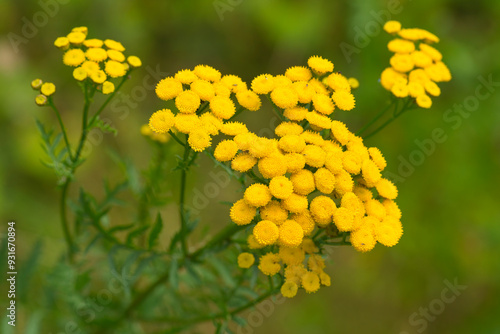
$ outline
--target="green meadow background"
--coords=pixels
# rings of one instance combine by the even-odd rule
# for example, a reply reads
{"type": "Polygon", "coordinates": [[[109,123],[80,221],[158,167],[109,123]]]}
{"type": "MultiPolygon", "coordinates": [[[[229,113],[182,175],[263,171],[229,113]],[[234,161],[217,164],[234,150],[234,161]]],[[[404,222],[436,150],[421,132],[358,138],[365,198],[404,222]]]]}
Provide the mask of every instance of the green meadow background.
{"type": "MultiPolygon", "coordinates": [[[[77,183],[102,195],[102,179],[117,180],[121,172],[108,152],[110,148],[142,167],[147,166],[152,151],[138,130],[154,111],[164,107],[151,88],[155,77],[170,75],[181,69],[207,63],[225,74],[236,74],[248,82],[261,73],[281,74],[290,66],[305,65],[310,55],[321,55],[333,61],[336,70],[359,79],[361,86],[355,93],[357,107],[351,112],[335,112],[354,132],[378,113],[389,96],[378,83],[379,74],[388,65],[390,54],[385,46],[391,37],[381,30],[382,22],[390,18],[401,21],[404,27],[421,27],[434,33],[442,39],[437,45],[453,75],[452,82],[440,84],[442,95],[434,100],[431,110],[412,110],[365,143],[382,149],[388,163],[387,171],[396,180],[399,190],[398,202],[403,213],[404,234],[399,244],[392,248],[380,246],[364,255],[349,248],[333,248],[327,267],[333,285],[309,296],[302,290],[295,298],[284,303],[270,304],[242,315],[253,326],[234,330],[238,333],[378,333],[409,334],[420,333],[487,334],[500,333],[500,127],[500,26],[500,2],[483,0],[362,1],[290,0],[93,1],[73,0],[22,1],[2,0],[0,6],[0,232],[5,234],[8,220],[15,220],[17,232],[18,290],[18,321],[15,330],[6,325],[6,316],[0,319],[0,333],[65,333],[63,329],[45,318],[46,297],[44,287],[52,283],[46,275],[60,259],[65,249],[58,213],[58,193],[53,173],[39,162],[45,158],[35,123],[35,117],[56,127],[56,119],[49,109],[36,107],[30,81],[38,77],[57,85],[55,98],[70,129],[70,140],[77,140],[82,99],[70,69],[62,64],[62,53],[51,44],[59,36],[65,35],[75,26],[88,25],[90,37],[120,40],[127,49],[127,53],[139,56],[144,64],[122,88],[132,98],[126,112],[104,112],[120,133],[96,138],[90,158],[77,174],[77,183]],[[40,257],[36,267],[25,265],[34,253],[40,257]]],[[[221,202],[239,199],[236,185],[221,187],[214,197],[206,194],[206,185],[215,181],[209,173],[210,161],[204,157],[189,184],[190,202],[201,204],[202,224],[216,229],[230,224],[227,208],[221,202]]],[[[254,132],[271,127],[273,114],[266,108],[243,118],[254,132]]],[[[3,277],[0,284],[1,315],[5,314],[7,286],[3,277]]],[[[170,229],[177,229],[176,205],[170,204],[164,211],[174,222],[170,229]]],[[[201,334],[214,332],[211,323],[196,328],[201,334]]],[[[5,258],[1,258],[0,272],[6,272],[5,258]]],[[[171,196],[177,193],[174,175],[171,196]]],[[[61,307],[60,311],[62,317],[69,312],[61,307]]]]}

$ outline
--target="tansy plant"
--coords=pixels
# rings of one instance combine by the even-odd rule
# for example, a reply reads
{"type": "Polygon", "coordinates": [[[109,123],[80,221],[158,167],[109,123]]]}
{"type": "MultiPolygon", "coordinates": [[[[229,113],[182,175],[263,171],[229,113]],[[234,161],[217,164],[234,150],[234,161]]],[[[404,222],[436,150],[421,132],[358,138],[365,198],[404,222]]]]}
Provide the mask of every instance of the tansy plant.
{"type": "MultiPolygon", "coordinates": [[[[320,56],[309,57],[306,66],[295,66],[278,75],[266,73],[256,76],[249,85],[236,75],[223,75],[216,69],[207,65],[181,70],[157,83],[156,94],[164,103],[139,130],[157,150],[150,167],[139,176],[130,162],[123,162],[126,172],[125,181],[113,187],[106,185],[104,199],[100,201],[81,188],[77,199],[72,202],[75,224],[71,227],[66,213],[68,189],[77,167],[83,163],[82,151],[89,131],[96,126],[107,132],[114,129],[99,120],[99,115],[125,81],[132,69],[141,65],[137,57],[123,55],[124,49],[120,43],[110,40],[87,39],[87,28],[75,28],[68,36],[57,38],[55,45],[64,50],[63,63],[74,68],[73,75],[84,92],[82,131],[76,150],[70,145],[61,116],[53,101],[55,85],[36,80],[31,84],[40,91],[35,103],[53,108],[62,132],[55,137],[39,123],[50,165],[57,173],[62,191],[61,219],[68,246],[68,259],[74,262],[73,279],[79,279],[90,248],[106,252],[113,276],[120,272],[129,278],[122,283],[125,296],[113,295],[111,306],[89,322],[82,317],[77,320],[91,332],[108,333],[113,329],[123,333],[137,333],[124,320],[140,323],[147,329],[153,323],[169,333],[179,332],[201,322],[212,321],[219,334],[229,330],[227,326],[233,321],[245,323],[237,314],[278,293],[287,298],[295,297],[301,289],[311,294],[332,283],[324,261],[331,246],[350,246],[363,253],[371,250],[378,244],[389,247],[396,245],[402,235],[401,212],[395,201],[398,194],[396,186],[381,174],[387,163],[378,147],[366,147],[363,139],[376,133],[404,112],[413,108],[430,108],[430,96],[438,96],[440,92],[437,82],[450,80],[451,76],[439,52],[428,44],[439,41],[436,36],[422,29],[402,29],[399,22],[389,20],[384,27],[387,32],[399,36],[388,43],[388,49],[396,54],[390,59],[391,66],[382,72],[380,82],[391,94],[391,103],[355,134],[333,116],[338,113],[355,110],[354,90],[360,85],[358,81],[334,71],[334,63],[320,56]],[[220,220],[232,220],[223,229],[197,246],[192,242],[198,220],[186,206],[187,176],[195,166],[200,153],[205,154],[241,186],[242,196],[219,214],[220,220]],[[243,112],[257,118],[264,103],[273,109],[280,122],[274,129],[274,138],[259,136],[237,118],[243,112]],[[178,218],[160,211],[167,201],[164,192],[172,188],[167,176],[179,174],[178,217],[180,227],[167,243],[159,240],[163,227],[178,218]],[[117,196],[128,189],[135,195],[137,214],[127,222],[110,222],[110,210],[119,203],[117,196]],[[102,106],[91,115],[90,108],[94,93],[110,94],[102,106]],[[391,117],[366,136],[361,135],[392,108],[391,117]],[[182,151],[174,166],[170,165],[178,148],[182,151]]],[[[79,295],[94,289],[89,278],[81,287],[70,292],[79,295]]],[[[73,299],[67,302],[78,308],[73,299]]]]}

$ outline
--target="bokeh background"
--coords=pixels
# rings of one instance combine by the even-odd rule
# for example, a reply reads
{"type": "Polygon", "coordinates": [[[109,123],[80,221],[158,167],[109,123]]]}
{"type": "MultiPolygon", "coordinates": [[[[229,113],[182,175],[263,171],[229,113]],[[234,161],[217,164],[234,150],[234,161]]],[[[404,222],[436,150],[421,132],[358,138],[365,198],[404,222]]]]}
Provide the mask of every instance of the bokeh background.
{"type": "MultiPolygon", "coordinates": [[[[500,2],[483,0],[365,1],[285,0],[97,1],[70,0],[36,1],[1,0],[0,5],[0,202],[1,232],[5,233],[7,220],[17,221],[17,257],[21,263],[27,259],[38,240],[42,241],[41,265],[36,268],[28,285],[21,287],[29,297],[19,309],[17,331],[5,325],[5,316],[1,321],[1,333],[32,333],[26,325],[33,316],[43,318],[37,311],[37,294],[47,281],[37,278],[61,256],[64,246],[58,218],[58,194],[53,173],[39,162],[44,158],[35,124],[35,117],[55,126],[55,120],[47,108],[37,108],[29,82],[37,76],[58,86],[56,98],[65,111],[63,116],[74,131],[79,128],[81,99],[69,68],[62,65],[60,52],[52,44],[56,37],[67,34],[73,26],[88,25],[90,37],[119,39],[131,53],[141,57],[144,65],[124,87],[123,93],[142,85],[149,68],[167,74],[199,64],[208,64],[220,69],[223,74],[237,74],[247,82],[260,73],[280,74],[293,65],[305,65],[308,57],[317,54],[333,60],[336,70],[359,79],[361,86],[356,92],[357,108],[349,113],[336,113],[354,132],[374,116],[387,100],[388,95],[378,83],[379,73],[387,66],[390,54],[385,45],[391,38],[381,30],[381,22],[389,18],[401,21],[405,27],[425,28],[442,38],[437,46],[452,72],[453,81],[441,85],[442,95],[435,99],[431,109],[411,111],[377,135],[367,140],[367,145],[380,147],[388,162],[387,171],[398,176],[399,204],[403,212],[404,235],[399,244],[391,249],[378,245],[372,252],[361,254],[349,248],[333,248],[328,266],[334,284],[312,295],[301,293],[293,299],[262,313],[262,321],[253,319],[254,326],[243,333],[455,333],[500,333],[500,204],[500,64],[498,56],[500,52],[500,2]],[[445,142],[429,144],[434,129],[443,129],[445,142]],[[455,283],[461,286],[454,298],[444,289],[455,283]],[[34,14],[38,23],[34,31],[28,30],[26,22],[33,22],[34,14]],[[51,15],[44,21],[37,12],[48,10],[51,15]],[[461,114],[454,110],[467,102],[466,112],[461,114]],[[477,89],[489,97],[476,99],[477,89]],[[13,43],[14,34],[23,38],[19,44],[13,43]],[[480,78],[494,82],[486,88],[480,78]],[[427,143],[427,153],[423,152],[421,142],[427,143]],[[410,169],[406,161],[414,161],[410,169]]],[[[95,146],[88,164],[79,171],[78,182],[99,193],[103,177],[113,179],[116,168],[105,147],[111,147],[140,166],[146,166],[151,150],[139,132],[140,125],[146,123],[151,113],[162,106],[152,90],[145,89],[146,94],[135,100],[126,117],[111,113],[107,114],[119,131],[119,136],[106,135],[101,144],[95,146]]],[[[227,208],[218,201],[234,201],[240,195],[229,185],[202,210],[203,224],[210,226],[222,226],[229,223],[227,208]]],[[[272,113],[262,110],[246,118],[254,131],[269,127],[272,113]]],[[[190,189],[202,189],[211,179],[205,171],[191,178],[190,189]]],[[[0,299],[4,308],[7,288],[2,278],[0,299]]],[[[210,333],[208,325],[199,329],[210,333]]]]}

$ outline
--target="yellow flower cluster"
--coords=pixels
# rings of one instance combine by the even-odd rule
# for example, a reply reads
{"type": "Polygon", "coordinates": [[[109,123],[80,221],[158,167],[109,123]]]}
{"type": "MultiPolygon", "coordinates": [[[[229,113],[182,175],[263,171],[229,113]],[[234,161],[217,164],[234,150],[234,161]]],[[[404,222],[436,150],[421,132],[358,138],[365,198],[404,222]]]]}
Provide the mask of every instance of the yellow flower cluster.
{"type": "Polygon", "coordinates": [[[439,87],[435,82],[445,82],[451,80],[451,74],[448,68],[442,61],[442,54],[430,44],[439,42],[439,38],[433,34],[423,29],[416,28],[406,29],[401,28],[401,24],[396,21],[387,21],[384,26],[384,30],[389,33],[398,36],[388,43],[388,49],[395,54],[390,59],[390,67],[386,68],[381,75],[381,84],[395,96],[399,98],[404,98],[408,96],[415,99],[418,106],[422,108],[430,108],[432,104],[431,96],[439,96],[441,92],[439,87]]]}
{"type": "MultiPolygon", "coordinates": [[[[159,98],[166,101],[173,100],[177,111],[173,112],[170,108],[157,111],[150,117],[149,126],[156,133],[165,133],[173,129],[188,135],[188,143],[194,151],[201,152],[211,146],[213,136],[220,134],[236,138],[249,132],[245,124],[229,120],[237,113],[244,109],[252,111],[260,110],[261,100],[257,94],[248,88],[246,83],[240,78],[234,75],[222,75],[219,71],[209,65],[198,65],[193,70],[187,69],[179,71],[173,76],[162,79],[156,86],[156,93],[159,98]]],[[[222,161],[228,161],[232,159],[238,150],[236,143],[230,139],[220,143],[215,152],[216,157],[222,161]]]]}
{"type": "Polygon", "coordinates": [[[77,81],[83,82],[87,80],[97,85],[100,90],[103,94],[110,94],[115,90],[115,86],[110,80],[114,78],[119,78],[125,76],[131,69],[142,65],[141,61],[138,57],[134,56],[125,57],[123,53],[125,49],[121,43],[110,39],[103,40],[99,39],[87,39],[88,30],[87,27],[75,27],[67,36],[59,37],[55,40],[54,45],[65,52],[63,56],[63,63],[68,66],[74,67],[73,76],[77,81]]]}
{"type": "MultiPolygon", "coordinates": [[[[330,286],[330,278],[324,271],[325,265],[320,248],[313,238],[315,230],[333,228],[340,232],[350,232],[350,241],[354,248],[362,252],[370,251],[377,242],[389,247],[395,245],[402,235],[401,214],[395,200],[398,193],[396,186],[390,181],[382,177],[381,172],[386,166],[386,161],[378,148],[365,146],[362,139],[349,131],[345,124],[331,118],[334,109],[349,110],[355,108],[349,80],[339,73],[332,73],[333,65],[329,60],[315,56],[308,60],[309,67],[291,67],[282,75],[263,74],[255,78],[251,84],[252,91],[258,94],[267,94],[285,118],[275,129],[276,138],[261,137],[244,128],[231,139],[220,142],[215,149],[215,158],[222,162],[230,162],[232,170],[261,176],[262,182],[252,184],[246,189],[242,198],[234,203],[230,211],[230,218],[238,225],[254,224],[248,240],[248,248],[264,254],[258,259],[258,267],[263,274],[272,275],[282,272],[285,278],[281,291],[285,297],[293,297],[301,286],[306,292],[316,292],[321,285],[330,286]]],[[[253,264],[254,258],[250,258],[245,251],[238,259],[239,266],[246,269],[253,264]]]]}

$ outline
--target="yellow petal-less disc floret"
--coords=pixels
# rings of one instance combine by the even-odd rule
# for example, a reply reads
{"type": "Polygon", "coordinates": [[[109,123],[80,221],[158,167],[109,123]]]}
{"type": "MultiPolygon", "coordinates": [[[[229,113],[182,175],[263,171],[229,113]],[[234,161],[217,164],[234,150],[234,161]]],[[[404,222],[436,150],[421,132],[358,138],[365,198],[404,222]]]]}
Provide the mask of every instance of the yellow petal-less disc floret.
{"type": "Polygon", "coordinates": [[[196,111],[199,107],[201,103],[201,101],[198,95],[192,91],[190,90],[185,90],[178,94],[176,98],[175,99],[175,104],[178,109],[181,113],[192,114],[190,113],[195,113],[196,111]]]}
{"type": "Polygon", "coordinates": [[[103,41],[99,39],[86,39],[83,43],[83,45],[89,48],[98,48],[102,47],[103,43],[103,41]]]}
{"type": "Polygon", "coordinates": [[[397,187],[390,181],[388,179],[382,178],[376,183],[376,188],[379,195],[385,198],[394,200],[397,197],[398,193],[397,187]]]}
{"type": "Polygon", "coordinates": [[[99,62],[106,60],[108,56],[106,50],[105,50],[101,48],[89,48],[85,53],[85,55],[87,59],[92,61],[99,62]]]}
{"type": "Polygon", "coordinates": [[[42,94],[48,97],[55,93],[56,89],[55,85],[52,83],[46,82],[41,85],[41,89],[40,90],[42,94]]]}
{"type": "Polygon", "coordinates": [[[266,275],[270,276],[274,275],[280,271],[281,270],[280,259],[279,255],[274,253],[268,253],[264,255],[259,259],[259,265],[258,267],[261,272],[266,275]]]}
{"type": "Polygon", "coordinates": [[[219,161],[223,162],[232,160],[235,156],[238,151],[238,147],[236,143],[232,140],[222,140],[217,146],[214,152],[214,157],[219,161]]]}
{"type": "Polygon", "coordinates": [[[320,279],[317,273],[309,271],[301,277],[302,286],[307,293],[313,293],[320,289],[320,279]]]}
{"type": "Polygon", "coordinates": [[[307,169],[303,169],[295,173],[290,176],[290,180],[293,185],[294,192],[300,195],[307,195],[315,190],[315,182],[313,173],[307,169]]]}
{"type": "Polygon", "coordinates": [[[41,79],[37,78],[38,79],[34,79],[31,83],[31,87],[35,90],[40,90],[41,86],[42,86],[43,82],[41,79]]]}
{"type": "Polygon", "coordinates": [[[113,60],[110,60],[105,63],[105,71],[110,77],[115,78],[121,77],[125,75],[126,74],[126,70],[125,66],[121,63],[113,60]]]}
{"type": "Polygon", "coordinates": [[[94,83],[101,84],[105,81],[106,81],[107,77],[106,73],[102,70],[98,70],[96,71],[91,73],[90,76],[91,79],[94,83]]]}
{"type": "Polygon", "coordinates": [[[288,68],[285,73],[285,76],[289,78],[290,80],[295,81],[307,81],[311,79],[312,75],[311,71],[307,68],[303,66],[295,66],[288,68]]]}
{"type": "Polygon", "coordinates": [[[292,181],[291,181],[285,176],[277,176],[273,178],[272,178],[269,184],[269,189],[272,195],[277,198],[280,199],[285,199],[287,198],[293,193],[294,189],[292,181]]]}
{"type": "Polygon", "coordinates": [[[390,62],[391,66],[397,71],[401,73],[405,73],[410,71],[414,68],[415,64],[412,57],[410,55],[406,54],[396,54],[391,57],[390,62]]]}
{"type": "Polygon", "coordinates": [[[302,127],[298,124],[294,122],[282,122],[275,128],[275,132],[277,136],[282,137],[288,135],[299,135],[304,131],[302,127]]]}
{"type": "Polygon", "coordinates": [[[232,160],[231,164],[231,168],[236,171],[243,173],[250,170],[253,166],[257,163],[258,159],[247,153],[240,153],[232,160]]]}
{"type": "Polygon", "coordinates": [[[84,62],[85,60],[85,54],[82,50],[78,49],[71,49],[67,51],[66,52],[63,57],[63,63],[68,66],[74,66],[74,67],[78,66],[84,62]]]}
{"type": "Polygon", "coordinates": [[[292,247],[280,246],[279,251],[279,255],[281,259],[287,266],[294,265],[301,265],[305,258],[305,254],[304,250],[300,247],[292,247]]]}
{"type": "Polygon", "coordinates": [[[392,86],[391,91],[394,95],[395,96],[399,98],[404,98],[408,96],[409,94],[409,92],[408,85],[404,83],[400,82],[398,83],[396,83],[392,86]]]}
{"type": "Polygon", "coordinates": [[[332,100],[328,95],[320,94],[315,94],[312,99],[313,105],[316,111],[320,113],[325,115],[329,115],[333,112],[335,107],[332,100]]]}
{"type": "Polygon", "coordinates": [[[324,226],[332,222],[332,218],[335,211],[337,209],[334,201],[329,197],[322,195],[316,197],[311,201],[309,209],[313,218],[318,225],[324,226]]]}
{"type": "Polygon", "coordinates": [[[284,209],[278,201],[272,200],[265,206],[259,208],[259,212],[262,219],[271,221],[278,226],[282,224],[287,219],[289,214],[287,210],[284,209]]]}
{"type": "Polygon", "coordinates": [[[316,189],[318,189],[321,193],[325,194],[329,194],[333,191],[335,184],[335,177],[333,173],[331,172],[326,168],[319,168],[314,174],[314,178],[316,189]]]}
{"type": "Polygon", "coordinates": [[[403,231],[401,222],[396,218],[391,216],[387,216],[383,221],[375,225],[374,230],[374,234],[377,241],[387,247],[391,247],[397,244],[402,235],[403,231]]]}
{"type": "Polygon", "coordinates": [[[35,97],[35,103],[39,106],[43,106],[47,104],[48,103],[48,99],[45,95],[41,94],[40,94],[35,97]]]}
{"type": "Polygon", "coordinates": [[[369,147],[368,150],[370,157],[378,168],[380,171],[384,170],[387,165],[387,163],[381,152],[378,148],[374,147],[369,147]]]}
{"type": "Polygon", "coordinates": [[[102,85],[102,90],[101,88],[102,93],[106,95],[111,93],[114,92],[115,88],[114,84],[113,83],[109,81],[105,81],[102,85]]]}
{"type": "Polygon", "coordinates": [[[331,73],[326,79],[326,83],[331,89],[335,91],[339,91],[343,90],[349,92],[351,91],[351,85],[350,85],[348,80],[346,77],[339,73],[331,73]]]}
{"type": "Polygon", "coordinates": [[[88,75],[87,71],[83,68],[82,67],[78,67],[73,70],[73,76],[76,80],[81,81],[85,80],[88,76],[88,75]]]}
{"type": "Polygon", "coordinates": [[[397,21],[393,20],[386,22],[383,27],[384,30],[389,33],[392,34],[399,32],[401,29],[401,23],[397,21]]]}
{"type": "Polygon", "coordinates": [[[315,223],[309,211],[310,210],[306,210],[302,212],[297,214],[292,215],[291,219],[297,222],[301,227],[305,236],[307,236],[311,234],[315,227],[315,223]]]}
{"type": "Polygon", "coordinates": [[[265,206],[271,199],[272,195],[267,185],[256,183],[251,185],[245,190],[244,197],[248,204],[257,207],[265,206]]]}
{"type": "Polygon", "coordinates": [[[238,265],[241,268],[247,269],[251,267],[254,263],[255,262],[255,258],[253,254],[246,252],[240,253],[237,259],[238,265]]]}
{"type": "Polygon", "coordinates": [[[183,91],[182,84],[181,82],[171,77],[169,77],[162,79],[157,85],[155,91],[158,97],[163,100],[167,101],[174,98],[178,95],[183,91]]]}
{"type": "Polygon", "coordinates": [[[251,223],[256,214],[256,208],[247,204],[247,203],[244,199],[240,199],[233,204],[230,210],[230,217],[232,221],[238,225],[246,225],[251,223]]]}
{"type": "Polygon", "coordinates": [[[173,127],[175,118],[174,114],[172,113],[170,109],[162,109],[152,114],[149,121],[149,125],[152,131],[159,133],[165,133],[169,131],[173,127]]]}
{"type": "Polygon", "coordinates": [[[107,55],[109,59],[116,61],[121,62],[125,61],[125,57],[123,53],[119,51],[115,50],[107,50],[107,55]]]}
{"type": "MultiPolygon", "coordinates": [[[[198,128],[203,128],[202,123],[199,117],[195,114],[188,114],[178,113],[175,118],[175,123],[174,125],[177,130],[178,131],[185,134],[189,134],[192,131],[198,128]]],[[[205,130],[207,133],[209,132],[205,130]]]]}
{"type": "Polygon", "coordinates": [[[351,93],[344,90],[339,90],[341,91],[337,91],[332,94],[332,98],[335,103],[336,106],[341,110],[348,111],[352,110],[355,106],[355,99],[354,97],[351,93]]]}
{"type": "Polygon", "coordinates": [[[235,106],[233,102],[230,98],[221,96],[214,96],[210,101],[210,108],[215,116],[222,119],[228,119],[232,117],[235,113],[236,111],[235,106]]]}
{"type": "Polygon", "coordinates": [[[290,153],[300,153],[305,149],[306,145],[306,143],[304,139],[298,135],[285,135],[280,139],[278,143],[278,147],[285,152],[290,153]]]}
{"type": "Polygon", "coordinates": [[[381,204],[379,200],[374,199],[370,199],[364,203],[366,214],[366,215],[371,216],[376,218],[380,221],[384,219],[386,215],[386,211],[385,208],[382,203],[381,204]]]}
{"type": "Polygon", "coordinates": [[[264,245],[272,245],[278,240],[279,236],[279,229],[277,225],[273,222],[268,220],[262,220],[255,225],[253,229],[253,235],[255,239],[259,244],[264,245]]]}
{"type": "Polygon", "coordinates": [[[340,232],[352,231],[354,227],[354,213],[350,210],[344,207],[339,207],[333,214],[333,221],[335,225],[340,232]]]}
{"type": "Polygon", "coordinates": [[[319,146],[312,144],[310,145],[306,145],[306,146],[302,153],[306,159],[306,164],[312,167],[320,168],[324,165],[326,158],[326,152],[319,146]]]}
{"type": "Polygon", "coordinates": [[[74,45],[80,45],[85,40],[86,36],[87,35],[83,33],[78,31],[73,31],[67,35],[67,37],[70,43],[74,45]]]}
{"type": "Polygon", "coordinates": [[[259,96],[254,92],[249,90],[241,90],[236,93],[236,97],[239,104],[248,110],[252,111],[256,111],[260,109],[261,105],[261,101],[259,96]]]}
{"type": "Polygon", "coordinates": [[[68,38],[66,37],[59,37],[54,41],[54,45],[58,48],[64,50],[68,49],[70,43],[68,38]]]}
{"type": "Polygon", "coordinates": [[[431,98],[427,95],[425,94],[424,94],[417,96],[416,101],[416,102],[419,107],[428,109],[429,108],[432,106],[432,102],[431,98]]]}
{"type": "Polygon", "coordinates": [[[283,200],[282,199],[282,204],[285,209],[293,213],[300,213],[306,210],[307,210],[309,204],[306,196],[302,196],[295,193],[292,193],[290,196],[283,200]]]}
{"type": "Polygon", "coordinates": [[[313,56],[308,59],[308,65],[312,70],[320,75],[322,75],[328,72],[332,72],[334,67],[333,63],[327,59],[323,58],[319,56],[313,56]]]}
{"type": "Polygon", "coordinates": [[[251,82],[251,87],[254,92],[258,94],[267,94],[272,91],[275,87],[275,83],[274,78],[272,75],[268,74],[262,74],[253,79],[252,84],[251,82]]]}
{"type": "Polygon", "coordinates": [[[351,233],[350,237],[350,241],[353,247],[357,250],[361,252],[365,252],[369,251],[373,249],[376,243],[376,240],[372,228],[368,226],[359,229],[351,233]]]}
{"type": "Polygon", "coordinates": [[[125,49],[121,43],[110,39],[106,39],[104,42],[104,45],[109,49],[113,49],[121,52],[125,51],[125,49]]]}
{"type": "Polygon", "coordinates": [[[328,116],[324,115],[321,114],[315,111],[311,111],[313,112],[309,112],[306,116],[307,121],[313,126],[317,128],[319,128],[319,130],[315,129],[313,130],[319,131],[330,128],[331,124],[331,120],[328,116]]]}
{"type": "Polygon", "coordinates": [[[298,102],[298,96],[294,89],[290,86],[279,86],[272,90],[270,97],[271,96],[272,101],[280,108],[283,109],[292,108],[296,106],[298,102]]]}
{"type": "Polygon", "coordinates": [[[298,247],[302,242],[303,236],[304,236],[302,228],[298,223],[292,220],[287,220],[279,226],[279,240],[280,244],[289,247],[298,247]]]}
{"type": "Polygon", "coordinates": [[[211,138],[210,136],[205,129],[201,128],[196,128],[189,132],[188,142],[189,146],[196,152],[201,152],[203,151],[211,145],[211,138]]]}
{"type": "Polygon", "coordinates": [[[397,38],[392,40],[388,43],[388,47],[389,51],[396,53],[404,54],[413,52],[415,49],[415,44],[411,41],[409,41],[402,39],[397,38]]]}
{"type": "Polygon", "coordinates": [[[207,65],[198,65],[194,68],[194,72],[200,79],[205,80],[211,82],[216,82],[220,81],[221,77],[221,73],[219,71],[212,67],[207,65]]]}
{"type": "Polygon", "coordinates": [[[288,298],[292,298],[296,295],[298,290],[298,286],[296,282],[290,281],[285,281],[285,283],[281,286],[280,291],[283,296],[284,297],[288,298]]]}

